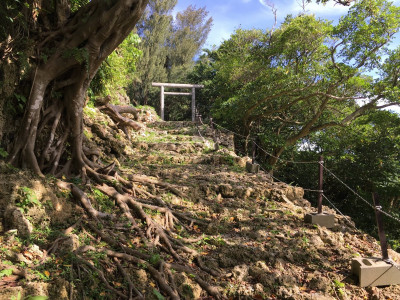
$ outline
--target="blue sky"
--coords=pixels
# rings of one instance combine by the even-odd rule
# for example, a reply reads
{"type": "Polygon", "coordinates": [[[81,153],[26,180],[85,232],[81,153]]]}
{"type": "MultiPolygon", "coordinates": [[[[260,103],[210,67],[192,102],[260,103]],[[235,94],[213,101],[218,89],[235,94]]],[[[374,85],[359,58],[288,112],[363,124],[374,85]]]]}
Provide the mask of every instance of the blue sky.
{"type": "MultiPolygon", "coordinates": [[[[214,20],[212,29],[207,40],[205,47],[210,48],[214,45],[219,45],[224,39],[228,39],[232,32],[237,28],[252,29],[250,28],[264,29],[271,28],[274,23],[274,18],[270,8],[265,4],[268,2],[274,5],[277,10],[277,27],[282,22],[287,14],[296,14],[302,11],[301,4],[303,0],[204,0],[200,1],[190,0],[178,0],[175,11],[181,11],[190,5],[194,5],[198,7],[206,6],[209,14],[214,20]]],[[[338,19],[347,12],[348,8],[340,5],[335,5],[332,1],[326,5],[318,5],[312,2],[305,7],[307,11],[314,14],[318,17],[334,21],[338,19]]],[[[394,3],[400,6],[400,0],[395,0],[394,3]]]]}

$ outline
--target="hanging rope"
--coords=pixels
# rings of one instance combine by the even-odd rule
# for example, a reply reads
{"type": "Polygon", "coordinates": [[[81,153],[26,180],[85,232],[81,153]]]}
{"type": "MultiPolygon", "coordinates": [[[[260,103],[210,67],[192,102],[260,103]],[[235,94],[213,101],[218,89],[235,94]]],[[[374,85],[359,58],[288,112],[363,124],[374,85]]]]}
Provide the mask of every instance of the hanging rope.
{"type": "MultiPolygon", "coordinates": [[[[252,139],[250,139],[259,149],[269,156],[275,158],[280,161],[287,163],[298,164],[315,164],[320,163],[317,161],[308,161],[298,162],[290,160],[285,160],[270,153],[264,149],[259,145],[252,139]]],[[[243,135],[230,130],[212,121],[212,123],[218,127],[223,129],[237,136],[247,139],[247,137],[243,135]]]]}

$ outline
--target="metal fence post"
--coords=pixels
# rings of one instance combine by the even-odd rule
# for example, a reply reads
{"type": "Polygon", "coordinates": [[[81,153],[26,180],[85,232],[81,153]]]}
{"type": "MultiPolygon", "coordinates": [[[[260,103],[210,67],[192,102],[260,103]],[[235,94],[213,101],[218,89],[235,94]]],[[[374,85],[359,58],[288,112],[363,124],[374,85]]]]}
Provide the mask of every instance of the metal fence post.
{"type": "Polygon", "coordinates": [[[382,259],[385,260],[389,260],[388,249],[387,242],[384,230],[382,216],[380,210],[381,209],[379,197],[377,193],[373,193],[372,196],[375,208],[375,213],[378,229],[378,233],[380,241],[382,255],[382,259]]]}
{"type": "Polygon", "coordinates": [[[323,190],[323,165],[324,161],[323,160],[323,156],[320,156],[319,163],[319,185],[318,202],[318,214],[321,214],[322,212],[322,208],[323,190]]]}

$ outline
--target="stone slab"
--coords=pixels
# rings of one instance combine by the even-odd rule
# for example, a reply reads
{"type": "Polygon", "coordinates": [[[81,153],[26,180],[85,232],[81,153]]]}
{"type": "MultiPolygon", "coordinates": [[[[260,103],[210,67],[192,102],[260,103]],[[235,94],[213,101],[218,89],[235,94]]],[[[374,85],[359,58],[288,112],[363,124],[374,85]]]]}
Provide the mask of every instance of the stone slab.
{"type": "Polygon", "coordinates": [[[305,215],[304,220],[306,223],[315,224],[321,226],[323,226],[327,228],[331,228],[335,226],[335,219],[334,215],[325,213],[317,214],[319,213],[310,213],[312,214],[307,214],[305,215]]]}
{"type": "Polygon", "coordinates": [[[359,283],[360,287],[375,286],[382,286],[395,285],[400,284],[400,265],[398,264],[393,265],[387,262],[383,261],[379,258],[356,258],[352,259],[351,268],[352,273],[356,275],[359,279],[359,283]]]}
{"type": "Polygon", "coordinates": [[[246,168],[247,172],[256,174],[257,173],[259,172],[260,166],[257,164],[253,164],[250,162],[246,162],[246,168]]]}

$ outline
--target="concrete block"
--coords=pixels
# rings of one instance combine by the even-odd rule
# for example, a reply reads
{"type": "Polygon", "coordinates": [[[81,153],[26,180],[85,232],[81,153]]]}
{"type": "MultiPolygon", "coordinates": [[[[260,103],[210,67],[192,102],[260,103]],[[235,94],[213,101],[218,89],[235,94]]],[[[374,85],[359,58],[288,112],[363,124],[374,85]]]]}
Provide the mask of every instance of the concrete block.
{"type": "Polygon", "coordinates": [[[247,172],[256,174],[257,173],[259,172],[260,166],[257,164],[253,164],[250,162],[246,162],[246,168],[247,172]]]}
{"type": "Polygon", "coordinates": [[[304,220],[306,223],[315,224],[326,227],[326,228],[330,228],[334,227],[335,223],[335,219],[334,215],[325,213],[317,214],[319,213],[313,213],[309,214],[306,214],[304,218],[304,220]]]}
{"type": "Polygon", "coordinates": [[[387,262],[383,261],[379,258],[356,258],[352,259],[351,268],[352,273],[359,277],[359,283],[360,287],[375,286],[382,286],[395,285],[400,284],[400,265],[398,264],[393,265],[387,262]]]}

